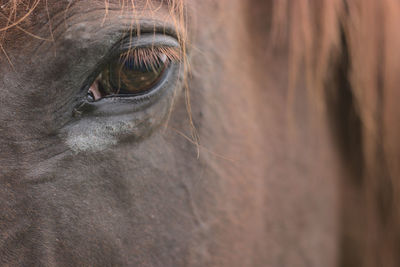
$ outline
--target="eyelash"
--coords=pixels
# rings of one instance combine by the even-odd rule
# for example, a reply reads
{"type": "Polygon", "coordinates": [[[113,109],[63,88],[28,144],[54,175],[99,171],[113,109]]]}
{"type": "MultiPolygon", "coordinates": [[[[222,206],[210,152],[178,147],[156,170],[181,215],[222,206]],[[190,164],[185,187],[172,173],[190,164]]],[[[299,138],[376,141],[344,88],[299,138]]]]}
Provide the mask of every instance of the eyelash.
{"type": "Polygon", "coordinates": [[[130,49],[126,52],[122,53],[120,56],[120,60],[125,63],[126,62],[133,63],[134,66],[146,67],[148,69],[155,65],[160,64],[162,56],[165,56],[167,62],[181,62],[181,55],[179,50],[175,47],[164,46],[166,47],[146,47],[134,48],[130,49]]]}

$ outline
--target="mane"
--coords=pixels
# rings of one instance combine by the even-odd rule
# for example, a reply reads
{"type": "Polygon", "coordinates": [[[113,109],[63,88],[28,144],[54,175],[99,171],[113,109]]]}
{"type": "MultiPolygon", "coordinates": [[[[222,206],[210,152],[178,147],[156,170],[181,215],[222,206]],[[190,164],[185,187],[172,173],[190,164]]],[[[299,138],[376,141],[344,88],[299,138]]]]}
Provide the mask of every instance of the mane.
{"type": "Polygon", "coordinates": [[[400,266],[400,211],[399,207],[400,175],[399,165],[400,155],[400,106],[397,101],[399,95],[400,73],[400,35],[397,28],[400,23],[400,2],[392,0],[354,0],[350,1],[334,0],[317,0],[303,1],[273,0],[273,21],[272,40],[279,38],[289,45],[289,61],[294,79],[300,66],[305,66],[308,86],[324,101],[326,108],[332,119],[332,129],[349,176],[343,179],[342,257],[340,266],[400,266]]]}

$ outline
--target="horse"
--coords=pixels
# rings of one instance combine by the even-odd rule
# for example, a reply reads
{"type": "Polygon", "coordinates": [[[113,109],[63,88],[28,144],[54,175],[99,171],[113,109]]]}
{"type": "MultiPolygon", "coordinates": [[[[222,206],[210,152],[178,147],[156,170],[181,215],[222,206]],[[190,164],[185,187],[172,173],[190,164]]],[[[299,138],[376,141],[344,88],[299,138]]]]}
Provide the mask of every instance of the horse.
{"type": "Polygon", "coordinates": [[[399,112],[397,104],[400,36],[397,31],[400,18],[400,3],[393,0],[315,0],[301,1],[279,0],[130,0],[6,0],[0,2],[0,123],[0,264],[6,266],[353,266],[399,266],[399,152],[399,112]]]}

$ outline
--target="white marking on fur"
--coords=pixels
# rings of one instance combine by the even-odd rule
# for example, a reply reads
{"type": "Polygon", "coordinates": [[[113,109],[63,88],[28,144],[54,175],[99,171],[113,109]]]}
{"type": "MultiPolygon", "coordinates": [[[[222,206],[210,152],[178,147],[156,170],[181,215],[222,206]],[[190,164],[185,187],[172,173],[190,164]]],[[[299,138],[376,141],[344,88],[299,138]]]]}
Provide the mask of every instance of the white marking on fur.
{"type": "Polygon", "coordinates": [[[117,144],[119,139],[124,136],[131,135],[135,133],[135,129],[137,125],[133,122],[120,122],[122,121],[114,122],[103,123],[95,122],[90,122],[86,121],[87,125],[82,129],[82,124],[80,123],[68,131],[66,143],[74,152],[89,151],[96,152],[104,150],[112,146],[117,144]]]}

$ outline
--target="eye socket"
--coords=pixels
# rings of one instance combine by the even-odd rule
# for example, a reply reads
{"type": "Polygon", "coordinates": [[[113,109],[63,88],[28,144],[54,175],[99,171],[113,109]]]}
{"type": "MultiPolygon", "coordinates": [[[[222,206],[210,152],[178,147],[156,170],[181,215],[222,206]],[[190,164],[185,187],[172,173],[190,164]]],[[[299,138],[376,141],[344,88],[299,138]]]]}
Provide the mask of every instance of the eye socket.
{"type": "Polygon", "coordinates": [[[152,90],[162,79],[164,73],[173,61],[179,61],[179,51],[174,47],[144,47],[140,48],[135,48],[121,54],[108,63],[93,83],[88,90],[88,101],[97,101],[103,98],[112,97],[122,97],[144,95],[152,90]]]}

